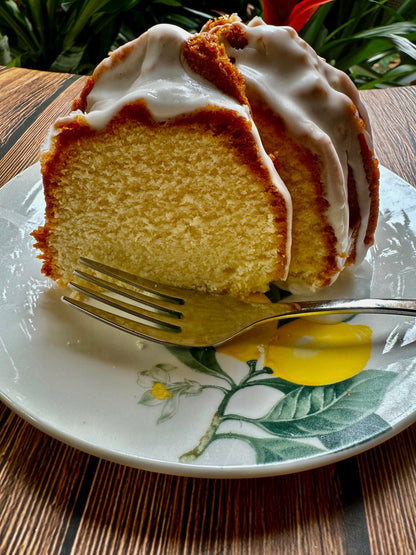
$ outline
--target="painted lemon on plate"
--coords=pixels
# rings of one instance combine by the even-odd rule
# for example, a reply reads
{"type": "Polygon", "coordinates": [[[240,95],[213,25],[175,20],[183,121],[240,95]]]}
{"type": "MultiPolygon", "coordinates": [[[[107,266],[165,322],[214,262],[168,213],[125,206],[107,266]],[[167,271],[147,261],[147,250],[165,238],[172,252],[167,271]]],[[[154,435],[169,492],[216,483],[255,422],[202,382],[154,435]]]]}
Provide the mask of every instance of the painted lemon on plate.
{"type": "Polygon", "coordinates": [[[341,381],[351,377],[364,369],[371,355],[371,330],[368,326],[343,322],[337,323],[321,323],[305,318],[300,318],[276,328],[276,323],[257,327],[240,337],[220,347],[218,351],[242,360],[258,359],[262,350],[264,354],[264,365],[272,369],[274,375],[288,381],[305,385],[325,385],[341,381]]]}

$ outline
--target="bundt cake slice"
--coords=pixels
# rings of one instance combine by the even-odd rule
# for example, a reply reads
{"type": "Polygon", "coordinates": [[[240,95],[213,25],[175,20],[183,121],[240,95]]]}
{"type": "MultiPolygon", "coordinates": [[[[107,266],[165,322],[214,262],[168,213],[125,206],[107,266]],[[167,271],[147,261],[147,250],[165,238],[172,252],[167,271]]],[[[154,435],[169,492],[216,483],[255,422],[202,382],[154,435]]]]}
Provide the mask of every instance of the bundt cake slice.
{"type": "Polygon", "coordinates": [[[192,60],[202,56],[200,45],[214,36],[224,45],[229,58],[243,76],[252,113],[266,151],[273,156],[276,169],[291,193],[293,208],[291,262],[288,279],[282,286],[293,291],[321,288],[333,283],[345,265],[360,263],[373,240],[378,214],[378,168],[373,151],[370,126],[365,108],[361,102],[356,88],[347,75],[326,63],[289,27],[278,27],[267,25],[258,17],[246,26],[236,15],[208,22],[199,34],[191,38],[192,48],[191,67],[204,65],[192,60]]]}
{"type": "Polygon", "coordinates": [[[289,263],[291,231],[291,201],[286,188],[263,147],[246,99],[241,75],[225,54],[224,47],[216,40],[211,43],[211,74],[227,88],[227,94],[191,69],[183,56],[190,34],[172,25],[157,25],[134,41],[118,49],[99,65],[87,83],[71,114],[57,121],[51,130],[42,158],[42,170],[46,202],[46,223],[33,233],[43,261],[43,272],[63,285],[68,284],[79,256],[85,256],[164,283],[245,297],[253,292],[266,291],[271,281],[286,279],[289,263]]]}
{"type": "Polygon", "coordinates": [[[333,283],[345,266],[360,263],[373,241],[378,212],[378,170],[373,151],[369,121],[357,91],[347,76],[322,60],[291,28],[269,26],[257,17],[247,26],[235,15],[207,23],[199,34],[192,35],[172,25],[157,25],[136,40],[118,49],[96,68],[68,117],[59,119],[52,128],[41,160],[46,202],[46,223],[33,233],[43,261],[43,272],[65,286],[80,256],[87,256],[164,283],[245,297],[254,292],[266,292],[272,280],[291,292],[313,291],[333,283]]]}

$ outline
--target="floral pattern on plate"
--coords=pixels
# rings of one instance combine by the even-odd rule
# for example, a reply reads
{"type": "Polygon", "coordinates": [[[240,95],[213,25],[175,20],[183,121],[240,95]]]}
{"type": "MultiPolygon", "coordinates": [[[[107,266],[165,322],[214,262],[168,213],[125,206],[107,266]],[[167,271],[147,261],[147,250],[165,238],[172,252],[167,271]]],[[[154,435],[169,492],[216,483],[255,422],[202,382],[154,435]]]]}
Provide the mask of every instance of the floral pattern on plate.
{"type": "Polygon", "coordinates": [[[139,372],[137,383],[145,390],[139,402],[148,407],[159,406],[160,412],[156,423],[160,425],[175,416],[180,402],[186,402],[186,397],[203,395],[205,390],[214,388],[220,391],[222,398],[209,424],[195,447],[179,457],[182,462],[194,462],[214,441],[234,439],[247,443],[255,453],[256,464],[269,463],[315,455],[331,450],[338,450],[386,431],[390,426],[376,411],[396,373],[379,370],[362,370],[371,356],[371,330],[367,326],[344,323],[325,324],[299,319],[285,325],[268,325],[266,330],[257,330],[217,350],[244,358],[255,353],[258,341],[270,335],[266,343],[257,352],[265,351],[259,361],[254,358],[246,361],[246,373],[237,381],[220,366],[215,348],[199,349],[168,348],[178,359],[197,373],[215,377],[217,384],[204,384],[203,379],[175,379],[176,365],[159,363],[150,369],[139,372]],[[275,402],[258,417],[249,416],[244,409],[237,413],[228,410],[233,398],[245,390],[252,390],[254,399],[260,388],[270,388],[277,394],[275,402]],[[279,359],[287,366],[285,373],[290,375],[290,368],[295,367],[295,376],[302,381],[297,383],[279,377],[279,359]],[[331,382],[346,372],[352,376],[335,383],[324,383],[320,385],[305,385],[304,381],[331,382]],[[236,422],[239,429],[223,431],[224,425],[236,422]],[[252,434],[253,427],[262,432],[261,436],[252,434]],[[283,328],[285,328],[286,345],[282,345],[283,328]],[[269,357],[273,367],[263,363],[262,358],[266,363],[269,357]]]}

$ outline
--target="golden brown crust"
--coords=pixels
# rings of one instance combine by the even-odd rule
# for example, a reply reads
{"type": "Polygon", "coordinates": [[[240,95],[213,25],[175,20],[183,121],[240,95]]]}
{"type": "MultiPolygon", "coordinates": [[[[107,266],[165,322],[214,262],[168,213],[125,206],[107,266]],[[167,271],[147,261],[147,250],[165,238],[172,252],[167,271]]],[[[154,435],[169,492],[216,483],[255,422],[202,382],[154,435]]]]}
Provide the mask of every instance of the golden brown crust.
{"type": "Polygon", "coordinates": [[[87,98],[95,83],[94,79],[92,76],[88,78],[86,83],[78,98],[75,99],[72,106],[72,111],[79,110],[85,112],[87,105],[87,98]]]}
{"type": "Polygon", "coordinates": [[[349,226],[351,237],[351,242],[350,251],[347,258],[346,265],[354,264],[356,260],[357,250],[357,241],[362,219],[361,218],[361,213],[358,198],[357,189],[352,169],[348,165],[348,175],[347,186],[348,194],[349,216],[349,226]]]}
{"type": "MultiPolygon", "coordinates": [[[[356,129],[357,135],[357,140],[360,146],[360,151],[367,182],[370,197],[369,216],[364,241],[365,246],[371,246],[374,242],[374,235],[377,225],[379,206],[379,175],[378,162],[369,146],[365,133],[366,127],[365,123],[362,117],[358,112],[357,108],[352,102],[349,107],[350,115],[350,124],[356,129]]],[[[348,181],[348,198],[350,215],[351,249],[346,264],[347,265],[355,264],[357,252],[357,244],[359,229],[362,221],[358,199],[358,194],[355,181],[351,171],[349,168],[348,181]]]]}
{"type": "Polygon", "coordinates": [[[42,273],[43,273],[59,283],[62,277],[61,272],[55,262],[57,254],[56,250],[50,242],[50,233],[56,224],[55,211],[55,199],[53,192],[55,185],[53,178],[56,166],[66,163],[65,147],[78,136],[85,134],[93,134],[93,132],[87,124],[82,116],[78,116],[75,120],[70,123],[61,124],[60,129],[60,133],[52,139],[52,146],[49,151],[43,154],[41,161],[41,166],[43,181],[45,201],[46,202],[45,217],[46,223],[30,234],[36,239],[34,247],[40,250],[42,254],[38,255],[39,259],[43,260],[42,273]]]}
{"type": "Polygon", "coordinates": [[[61,275],[58,269],[54,263],[56,253],[55,253],[53,248],[49,244],[48,240],[50,229],[50,225],[48,222],[43,226],[39,226],[39,228],[31,233],[35,240],[34,247],[40,250],[42,252],[36,257],[43,260],[42,273],[56,281],[60,279],[61,275]]]}
{"type": "Polygon", "coordinates": [[[217,88],[226,94],[231,96],[238,100],[241,104],[248,104],[245,92],[245,86],[243,77],[237,69],[231,62],[226,53],[223,45],[219,43],[215,35],[207,33],[200,33],[193,36],[187,40],[184,46],[184,56],[190,68],[198,74],[214,84],[217,88]]]}
{"type": "Polygon", "coordinates": [[[225,16],[217,19],[208,21],[201,29],[201,33],[210,33],[216,35],[219,41],[226,40],[230,45],[232,47],[236,49],[241,49],[248,45],[248,38],[242,26],[232,24],[236,22],[235,16],[225,16]]]}
{"type": "Polygon", "coordinates": [[[380,175],[378,161],[375,157],[373,152],[369,147],[364,133],[360,133],[358,138],[359,138],[361,149],[361,153],[369,187],[370,195],[370,214],[366,234],[364,241],[366,245],[371,246],[374,242],[374,236],[377,224],[379,205],[379,179],[380,175]]]}

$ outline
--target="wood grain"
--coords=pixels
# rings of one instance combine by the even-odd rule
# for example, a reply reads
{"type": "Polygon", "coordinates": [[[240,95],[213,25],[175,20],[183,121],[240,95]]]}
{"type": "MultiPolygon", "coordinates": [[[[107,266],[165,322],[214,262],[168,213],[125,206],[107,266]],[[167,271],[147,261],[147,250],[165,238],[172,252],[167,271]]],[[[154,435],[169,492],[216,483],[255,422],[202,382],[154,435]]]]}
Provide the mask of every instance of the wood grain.
{"type": "Polygon", "coordinates": [[[353,553],[344,542],[348,535],[345,516],[346,509],[341,500],[341,483],[336,465],[284,477],[247,480],[208,480],[167,476],[125,467],[85,455],[37,431],[3,406],[2,428],[0,438],[1,451],[0,478],[0,507],[1,553],[135,553],[212,553],[253,554],[276,553],[353,553]]]}
{"type": "Polygon", "coordinates": [[[416,426],[413,425],[398,436],[390,440],[386,446],[380,446],[363,454],[358,458],[369,528],[371,532],[370,539],[373,553],[381,554],[398,553],[416,553],[416,519],[414,501],[416,497],[416,426]],[[399,545],[401,551],[396,551],[399,545]]]}
{"type": "Polygon", "coordinates": [[[75,552],[102,550],[103,546],[98,537],[94,546],[84,543],[86,538],[108,528],[112,529],[111,542],[106,546],[109,553],[118,551],[136,553],[141,547],[145,553],[223,553],[226,546],[228,553],[244,554],[285,553],[302,552],[323,551],[323,541],[335,553],[342,553],[342,511],[338,497],[333,493],[335,467],[282,478],[251,480],[205,480],[157,475],[151,475],[151,489],[147,483],[149,474],[127,469],[121,471],[112,464],[102,462],[91,490],[90,499],[74,546],[75,552]],[[110,500],[103,492],[116,488],[117,478],[121,473],[124,484],[129,484],[129,500],[125,502],[123,493],[116,489],[110,500]],[[316,487],[324,481],[327,488],[316,487]],[[319,507],[326,507],[327,511],[321,511],[319,507]]]}
{"type": "Polygon", "coordinates": [[[404,88],[363,91],[361,95],[368,110],[374,135],[375,153],[381,163],[399,175],[408,182],[416,186],[416,137],[415,133],[416,87],[402,87],[404,88]]]}
{"type": "MultiPolygon", "coordinates": [[[[213,480],[167,476],[126,467],[85,454],[44,434],[0,403],[0,555],[29,554],[187,554],[333,554],[348,555],[416,553],[416,425],[412,426],[389,441],[361,455],[318,469],[281,477],[237,480],[213,480]]],[[[39,148],[48,127],[56,117],[67,113],[85,80],[74,76],[0,68],[0,185],[4,183],[39,158],[39,148]]],[[[372,119],[377,154],[382,163],[416,186],[416,117],[416,88],[364,92],[363,96],[372,119]]]]}
{"type": "Polygon", "coordinates": [[[7,68],[0,72],[0,89],[2,93],[2,99],[0,103],[0,187],[18,173],[40,159],[40,147],[46,136],[49,126],[60,116],[66,115],[70,111],[73,99],[77,96],[82,88],[85,79],[65,74],[49,74],[46,80],[43,72],[21,69],[7,68]],[[13,112],[13,120],[9,116],[11,108],[13,112]]]}

